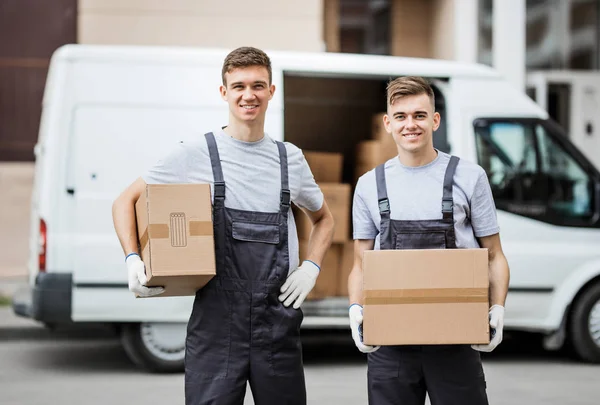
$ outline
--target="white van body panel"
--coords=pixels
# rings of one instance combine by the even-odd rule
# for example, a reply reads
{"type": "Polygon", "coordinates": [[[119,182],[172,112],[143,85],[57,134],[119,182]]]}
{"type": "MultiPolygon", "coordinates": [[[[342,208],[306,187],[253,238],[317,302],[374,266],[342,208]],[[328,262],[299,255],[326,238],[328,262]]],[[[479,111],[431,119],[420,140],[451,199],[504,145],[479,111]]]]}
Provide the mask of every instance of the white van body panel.
{"type": "MultiPolygon", "coordinates": [[[[228,120],[228,107],[219,94],[221,64],[228,51],[212,49],[68,45],[58,50],[53,56],[45,95],[32,206],[31,256],[29,262],[32,286],[38,273],[37,264],[39,218],[44,218],[48,227],[47,271],[73,274],[72,317],[74,321],[139,322],[187,322],[194,297],[179,297],[155,299],[135,299],[126,287],[126,271],[121,248],[112,226],[111,205],[120,192],[180,141],[200,136],[206,131],[217,129],[228,120]]],[[[267,112],[266,131],[276,139],[284,139],[284,73],[326,77],[368,77],[387,78],[402,75],[417,75],[440,79],[435,83],[446,99],[447,136],[452,153],[470,161],[478,162],[473,121],[488,117],[527,117],[545,119],[549,116],[541,107],[502,80],[493,70],[483,66],[462,64],[448,61],[346,54],[269,52],[273,66],[273,82],[277,89],[267,112]]],[[[506,327],[549,332],[559,328],[566,308],[582,285],[600,273],[600,230],[559,227],[500,211],[498,215],[503,245],[511,268],[511,291],[507,302],[506,327]]],[[[348,322],[344,317],[334,321],[324,317],[322,321],[307,319],[305,324],[325,326],[348,322]]]]}

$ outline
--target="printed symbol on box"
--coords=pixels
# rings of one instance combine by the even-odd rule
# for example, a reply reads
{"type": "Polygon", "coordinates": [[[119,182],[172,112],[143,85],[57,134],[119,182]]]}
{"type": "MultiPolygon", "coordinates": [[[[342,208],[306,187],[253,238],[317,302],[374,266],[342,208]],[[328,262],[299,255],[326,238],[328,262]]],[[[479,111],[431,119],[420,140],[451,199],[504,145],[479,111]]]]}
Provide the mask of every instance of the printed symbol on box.
{"type": "Polygon", "coordinates": [[[181,212],[177,213],[170,213],[171,243],[172,247],[185,247],[187,244],[187,237],[186,222],[185,213],[181,212]]]}

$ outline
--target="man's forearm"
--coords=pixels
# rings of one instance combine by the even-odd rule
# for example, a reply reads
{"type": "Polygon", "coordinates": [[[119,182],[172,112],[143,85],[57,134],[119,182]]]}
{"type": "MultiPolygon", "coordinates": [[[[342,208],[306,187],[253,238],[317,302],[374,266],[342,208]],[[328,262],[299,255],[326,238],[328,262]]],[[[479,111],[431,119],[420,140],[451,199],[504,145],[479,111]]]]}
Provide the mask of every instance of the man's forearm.
{"type": "Polygon", "coordinates": [[[490,260],[489,266],[490,282],[490,306],[495,305],[499,305],[504,306],[508,290],[510,275],[508,263],[506,258],[503,253],[496,253],[490,260]]]}
{"type": "Polygon", "coordinates": [[[356,303],[362,306],[363,304],[363,286],[362,284],[363,280],[362,273],[362,269],[358,268],[355,265],[349,275],[348,279],[349,305],[356,303]]]}
{"type": "Polygon", "coordinates": [[[135,206],[123,200],[117,199],[114,203],[112,208],[113,222],[115,230],[125,255],[132,253],[139,253],[138,248],[138,241],[136,225],[135,210],[135,206]]]}
{"type": "Polygon", "coordinates": [[[312,232],[311,233],[308,244],[308,249],[306,259],[312,261],[320,266],[328,249],[330,248],[332,242],[334,225],[333,217],[330,214],[322,216],[319,220],[314,223],[312,232]]]}

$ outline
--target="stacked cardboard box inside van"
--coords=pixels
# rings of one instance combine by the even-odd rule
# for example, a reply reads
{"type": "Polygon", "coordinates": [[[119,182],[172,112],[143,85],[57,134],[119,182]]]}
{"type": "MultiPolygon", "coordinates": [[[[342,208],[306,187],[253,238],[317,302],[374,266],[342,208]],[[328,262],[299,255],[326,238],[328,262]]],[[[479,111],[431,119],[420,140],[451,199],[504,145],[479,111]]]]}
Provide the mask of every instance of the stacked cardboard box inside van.
{"type": "Polygon", "coordinates": [[[355,175],[355,180],[373,168],[397,155],[397,148],[392,135],[387,132],[384,126],[383,117],[386,113],[379,113],[372,116],[371,139],[360,142],[357,146],[357,159],[355,175]]]}
{"type": "MultiPolygon", "coordinates": [[[[351,243],[350,231],[351,211],[351,185],[342,183],[343,154],[336,153],[304,151],[305,157],[331,211],[335,221],[335,229],[332,244],[321,265],[321,273],[313,290],[307,299],[318,299],[340,295],[339,286],[346,283],[340,277],[344,251],[346,246],[351,243]]],[[[309,238],[312,228],[311,220],[305,214],[295,207],[294,211],[300,246],[300,261],[306,259],[309,238]]]]}

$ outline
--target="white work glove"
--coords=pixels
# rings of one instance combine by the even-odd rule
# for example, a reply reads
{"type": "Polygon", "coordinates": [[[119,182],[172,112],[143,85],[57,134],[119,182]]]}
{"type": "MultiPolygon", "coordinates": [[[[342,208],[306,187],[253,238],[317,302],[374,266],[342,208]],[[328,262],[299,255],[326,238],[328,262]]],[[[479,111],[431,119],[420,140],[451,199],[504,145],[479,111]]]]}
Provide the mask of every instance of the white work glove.
{"type": "Polygon", "coordinates": [[[363,342],[362,326],[363,320],[363,307],[358,304],[352,304],[349,308],[349,314],[351,330],[353,339],[358,349],[363,353],[371,353],[377,351],[381,346],[373,346],[365,345],[363,342]]]}
{"type": "Polygon", "coordinates": [[[504,320],[505,308],[500,305],[494,305],[490,308],[489,315],[489,323],[491,330],[491,339],[490,343],[485,345],[481,344],[470,346],[475,350],[483,352],[490,352],[494,350],[502,341],[503,337],[503,332],[504,320]]]}
{"type": "Polygon", "coordinates": [[[282,294],[277,298],[287,307],[294,301],[293,308],[298,309],[315,285],[320,269],[315,263],[305,260],[300,266],[289,274],[285,282],[282,286],[280,290],[282,294]]]}
{"type": "Polygon", "coordinates": [[[149,297],[164,293],[164,287],[146,287],[147,278],[146,276],[144,263],[138,255],[133,254],[126,258],[126,263],[128,270],[128,285],[131,292],[135,293],[137,297],[149,297]]]}

